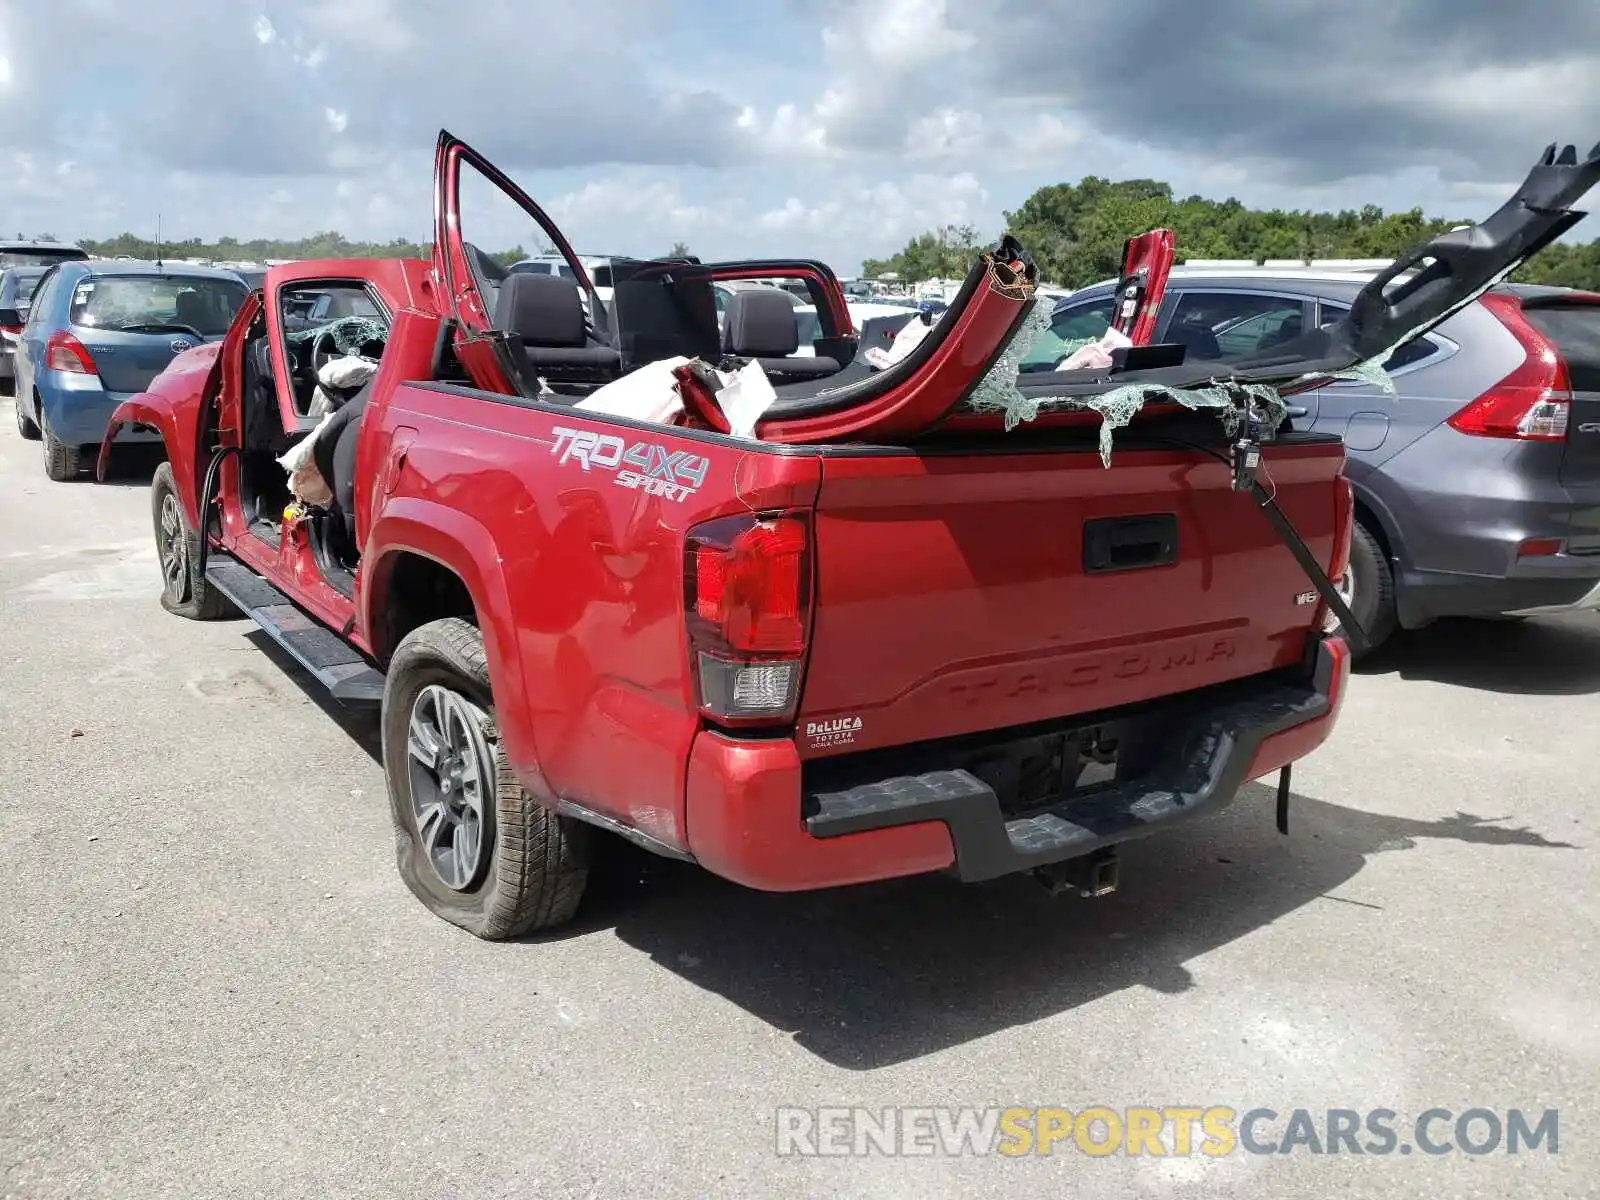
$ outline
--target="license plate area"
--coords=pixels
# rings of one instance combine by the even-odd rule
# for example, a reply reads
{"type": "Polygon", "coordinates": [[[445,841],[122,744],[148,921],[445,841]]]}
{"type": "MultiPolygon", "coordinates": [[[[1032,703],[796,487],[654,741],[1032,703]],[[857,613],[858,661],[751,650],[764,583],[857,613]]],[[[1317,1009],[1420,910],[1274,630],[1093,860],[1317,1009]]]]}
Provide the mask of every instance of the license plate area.
{"type": "Polygon", "coordinates": [[[1121,743],[1120,723],[1108,723],[1044,734],[974,751],[958,764],[993,789],[1007,818],[1056,806],[1114,787],[1118,781],[1121,743]]]}

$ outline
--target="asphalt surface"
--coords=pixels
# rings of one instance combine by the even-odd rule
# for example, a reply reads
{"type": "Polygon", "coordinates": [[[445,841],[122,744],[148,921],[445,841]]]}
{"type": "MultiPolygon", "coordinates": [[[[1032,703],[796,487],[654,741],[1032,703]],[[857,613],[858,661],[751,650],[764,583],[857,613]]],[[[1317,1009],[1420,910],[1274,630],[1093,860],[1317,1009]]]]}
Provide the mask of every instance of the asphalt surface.
{"type": "Polygon", "coordinates": [[[1116,896],[1055,901],[1026,879],[970,888],[932,879],[791,898],[748,893],[685,866],[637,861],[566,934],[514,944],[483,944],[429,916],[398,881],[373,729],[337,717],[240,622],[190,623],[161,611],[144,462],[109,483],[50,484],[0,399],[0,1189],[3,1197],[286,1196],[1184,1196],[1594,1196],[1600,1123],[1599,871],[1600,617],[1433,627],[1355,679],[1335,740],[1297,768],[1291,837],[1275,832],[1270,791],[1254,785],[1226,813],[1131,848],[1116,896]],[[778,1156],[777,1107],[1223,1105],[1281,1113],[1257,1138],[1280,1138],[1292,1109],[1394,1109],[1402,1137],[1427,1108],[1560,1109],[1558,1152],[1357,1155],[1085,1156],[1069,1137],[1053,1156],[778,1156]]]}

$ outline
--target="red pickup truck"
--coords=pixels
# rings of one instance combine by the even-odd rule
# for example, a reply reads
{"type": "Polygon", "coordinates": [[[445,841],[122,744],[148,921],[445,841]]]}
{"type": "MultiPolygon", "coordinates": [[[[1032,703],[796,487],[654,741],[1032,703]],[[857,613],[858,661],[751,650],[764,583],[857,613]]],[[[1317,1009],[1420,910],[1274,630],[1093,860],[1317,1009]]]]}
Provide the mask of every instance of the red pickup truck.
{"type": "MultiPolygon", "coordinates": [[[[1323,632],[1351,535],[1341,442],[1281,425],[1252,446],[1263,482],[1239,486],[1240,451],[1214,415],[1184,407],[1181,390],[1209,380],[1181,362],[1024,378],[1015,389],[1042,399],[1037,419],[1013,430],[967,401],[1010,363],[1032,305],[1033,268],[1009,238],[976,265],[957,301],[907,358],[876,372],[860,361],[873,330],[853,330],[834,274],[816,262],[613,262],[612,296],[603,303],[565,238],[533,201],[462,142],[440,135],[434,261],[309,261],[271,269],[220,345],[196,347],[114,415],[100,461],[126,422],[159,430],[169,455],[151,485],[165,607],[193,619],[244,612],[345,703],[378,705],[401,876],[431,911],[487,939],[558,926],[577,909],[599,829],[761,890],[809,889],[948,870],[969,881],[1029,870],[1092,895],[1115,885],[1114,846],[1228,804],[1242,784],[1306,755],[1330,734],[1349,671],[1345,640],[1323,632]],[[464,238],[460,196],[464,172],[512,199],[571,265],[571,277],[510,272],[464,238]],[[315,443],[332,499],[323,509],[292,504],[279,456],[316,426],[317,370],[340,351],[378,360],[376,373],[315,443]],[[596,388],[668,356],[694,360],[678,371],[685,412],[667,424],[604,415],[581,407],[596,388]],[[822,321],[813,356],[802,358],[770,297],[714,312],[713,282],[775,276],[805,281],[822,321]],[[779,396],[749,438],[726,433],[706,364],[761,360],[779,396]],[[1097,451],[1100,417],[1077,402],[1132,383],[1151,388],[1105,468],[1097,451]]],[[[1313,373],[1342,370],[1431,324],[1545,241],[1594,167],[1548,156],[1514,203],[1516,220],[1429,246],[1432,263],[1270,362],[1239,365],[1236,379],[1298,387],[1313,373]]],[[[1161,294],[1170,241],[1130,276],[1126,328],[1136,328],[1138,297],[1161,294]]]]}

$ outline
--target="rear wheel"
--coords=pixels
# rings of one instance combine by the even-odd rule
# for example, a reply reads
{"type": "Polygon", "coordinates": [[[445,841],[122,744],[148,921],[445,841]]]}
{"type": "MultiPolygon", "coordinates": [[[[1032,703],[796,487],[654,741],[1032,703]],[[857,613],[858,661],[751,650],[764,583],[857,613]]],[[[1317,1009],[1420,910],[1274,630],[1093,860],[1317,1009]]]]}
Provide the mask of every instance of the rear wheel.
{"type": "Polygon", "coordinates": [[[50,428],[48,417],[41,406],[39,420],[42,436],[45,473],[51,481],[68,482],[77,478],[81,464],[81,447],[75,444],[69,444],[59,441],[50,428]]]}
{"type": "Polygon", "coordinates": [[[163,577],[162,606],[170,612],[193,620],[213,620],[237,614],[236,607],[198,575],[199,536],[189,525],[180,500],[170,464],[163,461],[157,468],[152,479],[151,494],[156,547],[163,577]]]}
{"type": "Polygon", "coordinates": [[[401,641],[389,664],[382,711],[383,757],[400,873],[409,888],[432,913],[484,939],[503,939],[558,926],[574,916],[588,879],[590,829],[542,806],[515,778],[498,735],[481,632],[464,619],[448,618],[419,627],[401,641]]]}
{"type": "MultiPolygon", "coordinates": [[[[1368,652],[1374,651],[1390,637],[1396,628],[1397,618],[1392,571],[1381,546],[1370,532],[1359,521],[1353,526],[1349,565],[1343,577],[1334,583],[1365,633],[1368,652]]],[[[1342,627],[1335,617],[1329,623],[1330,631],[1336,632],[1342,627]]]]}
{"type": "Polygon", "coordinates": [[[27,415],[25,397],[14,389],[13,397],[16,422],[20,436],[26,440],[39,440],[41,435],[40,428],[31,417],[27,415]]]}

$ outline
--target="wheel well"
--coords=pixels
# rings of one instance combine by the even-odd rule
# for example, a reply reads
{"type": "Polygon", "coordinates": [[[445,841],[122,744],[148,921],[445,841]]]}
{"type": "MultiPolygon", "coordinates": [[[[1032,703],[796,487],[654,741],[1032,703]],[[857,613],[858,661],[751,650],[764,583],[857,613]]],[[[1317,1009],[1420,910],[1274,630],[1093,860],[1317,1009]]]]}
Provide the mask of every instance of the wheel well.
{"type": "Polygon", "coordinates": [[[393,650],[406,635],[425,624],[448,617],[460,617],[478,625],[475,603],[465,583],[454,571],[432,559],[411,552],[400,552],[386,565],[379,635],[374,649],[380,662],[386,663],[393,650]]]}
{"type": "Polygon", "coordinates": [[[1357,497],[1354,502],[1354,512],[1356,519],[1372,536],[1377,542],[1386,560],[1392,563],[1395,559],[1393,547],[1382,522],[1370,507],[1357,497]]]}

